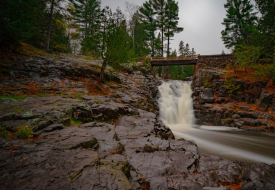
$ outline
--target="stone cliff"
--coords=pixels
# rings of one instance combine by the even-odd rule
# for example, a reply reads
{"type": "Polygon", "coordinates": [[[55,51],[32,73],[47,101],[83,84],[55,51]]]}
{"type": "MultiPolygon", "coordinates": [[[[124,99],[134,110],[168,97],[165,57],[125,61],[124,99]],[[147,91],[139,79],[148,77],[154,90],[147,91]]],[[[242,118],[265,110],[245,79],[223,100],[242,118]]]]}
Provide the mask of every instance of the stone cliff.
{"type": "MultiPolygon", "coordinates": [[[[235,189],[275,189],[275,165],[260,164],[250,164],[222,159],[216,156],[206,155],[200,155],[196,143],[182,139],[176,140],[170,129],[158,120],[157,87],[162,82],[152,77],[147,68],[141,65],[131,68],[125,68],[121,74],[110,68],[106,71],[105,85],[100,85],[96,82],[99,72],[99,63],[78,58],[68,58],[66,54],[57,57],[44,56],[21,58],[11,61],[1,61],[1,81],[0,116],[1,130],[8,131],[8,135],[0,138],[0,189],[108,189],[112,190],[119,189],[235,189]],[[18,128],[23,128],[33,129],[33,137],[26,140],[19,140],[18,128]]],[[[213,102],[219,100],[214,96],[216,88],[202,88],[202,78],[195,78],[195,93],[201,97],[198,106],[211,107],[213,102]]],[[[209,76],[209,81],[218,80],[221,73],[217,71],[210,71],[214,75],[209,76]]],[[[218,101],[227,101],[225,96],[218,101]]],[[[197,115],[202,114],[202,108],[197,115]]],[[[241,117],[242,113],[235,113],[241,117]]],[[[267,123],[265,129],[271,124],[267,123]]]]}
{"type": "Polygon", "coordinates": [[[229,71],[223,68],[207,67],[198,64],[193,81],[193,88],[194,94],[193,94],[195,114],[198,121],[198,123],[222,126],[237,127],[245,130],[256,131],[274,132],[275,122],[275,87],[271,84],[262,81],[252,82],[248,80],[242,79],[242,76],[232,77],[227,76],[229,71]]]}

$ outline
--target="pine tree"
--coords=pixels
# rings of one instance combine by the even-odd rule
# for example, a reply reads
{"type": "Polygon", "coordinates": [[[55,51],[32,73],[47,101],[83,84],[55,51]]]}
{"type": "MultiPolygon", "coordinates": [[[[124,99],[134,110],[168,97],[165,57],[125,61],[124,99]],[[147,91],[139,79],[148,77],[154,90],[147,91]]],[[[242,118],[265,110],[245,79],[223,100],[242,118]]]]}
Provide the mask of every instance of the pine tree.
{"type": "Polygon", "coordinates": [[[102,13],[100,17],[100,34],[99,36],[100,44],[98,44],[99,51],[102,58],[103,59],[103,63],[101,69],[99,82],[103,82],[104,72],[105,69],[107,65],[112,65],[112,67],[114,67],[119,68],[121,63],[126,63],[131,57],[133,51],[131,42],[132,40],[130,36],[128,34],[126,30],[126,26],[124,20],[119,27],[117,26],[115,17],[113,17],[113,14],[111,10],[107,5],[102,11],[102,13]]]}
{"type": "Polygon", "coordinates": [[[227,48],[231,48],[238,44],[243,43],[249,44],[250,42],[253,31],[255,31],[255,26],[254,26],[257,19],[256,14],[257,13],[253,13],[253,6],[250,1],[251,0],[227,0],[227,2],[224,6],[226,10],[227,14],[227,18],[224,18],[224,20],[221,24],[225,25],[225,30],[221,31],[222,37],[222,39],[224,43],[227,48]]]}
{"type": "Polygon", "coordinates": [[[144,28],[148,38],[150,46],[151,46],[151,53],[154,58],[155,54],[155,32],[157,28],[156,24],[156,20],[154,18],[155,14],[152,3],[152,0],[148,0],[150,1],[146,1],[139,10],[141,18],[145,27],[146,28],[144,28]]]}
{"type": "Polygon", "coordinates": [[[184,51],[184,56],[186,56],[190,55],[190,51],[189,44],[187,43],[185,48],[184,51]]]}
{"type": "Polygon", "coordinates": [[[158,27],[161,31],[161,35],[162,39],[161,37],[162,45],[162,58],[164,55],[164,40],[165,24],[165,7],[167,2],[165,1],[167,0],[152,0],[152,3],[154,8],[157,13],[158,17],[157,15],[157,25],[158,27]]]}
{"type": "Polygon", "coordinates": [[[223,49],[221,55],[225,55],[225,53],[223,49]]]}
{"type": "Polygon", "coordinates": [[[155,56],[160,57],[162,57],[162,47],[161,34],[159,33],[157,38],[155,40],[155,56]]]}
{"type": "MultiPolygon", "coordinates": [[[[273,0],[255,0],[256,2],[257,7],[260,12],[262,16],[259,23],[259,31],[261,39],[257,41],[261,44],[255,44],[255,45],[264,47],[263,48],[263,52],[262,53],[263,55],[268,57],[272,57],[273,53],[275,53],[275,6],[275,1],[273,0]]],[[[275,54],[274,55],[274,62],[275,60],[275,54]]]]}
{"type": "Polygon", "coordinates": [[[179,44],[179,51],[178,51],[180,56],[184,56],[184,49],[185,51],[184,43],[182,40],[179,44]]]}
{"type": "Polygon", "coordinates": [[[82,43],[81,41],[82,48],[81,50],[83,54],[88,54],[92,53],[92,56],[98,56],[97,47],[99,43],[98,38],[99,40],[99,26],[100,20],[99,20],[101,12],[101,2],[98,0],[76,0],[73,4],[75,8],[76,23],[77,23],[82,35],[82,43]]]}
{"type": "Polygon", "coordinates": [[[177,57],[177,53],[176,48],[171,54],[170,56],[173,57],[177,57]]]}
{"type": "Polygon", "coordinates": [[[11,50],[18,45],[20,41],[31,43],[35,45],[45,44],[44,32],[43,27],[44,29],[45,15],[46,4],[44,1],[30,0],[26,1],[28,2],[16,0],[1,0],[0,3],[0,46],[11,50]]]}
{"type": "Polygon", "coordinates": [[[196,53],[193,47],[192,50],[190,53],[192,55],[196,55],[196,53]]]}
{"type": "Polygon", "coordinates": [[[167,38],[168,43],[167,44],[167,55],[169,58],[170,54],[170,42],[171,38],[176,34],[174,33],[178,33],[183,31],[183,28],[179,27],[178,26],[178,19],[179,21],[178,12],[179,12],[178,1],[176,4],[175,0],[167,0],[167,3],[165,7],[165,28],[166,30],[165,35],[167,38]]]}
{"type": "MultiPolygon", "coordinates": [[[[45,0],[50,4],[49,17],[48,25],[47,36],[46,45],[45,47],[46,51],[49,51],[50,46],[51,30],[53,18],[54,10],[58,10],[63,9],[62,6],[62,2],[67,1],[65,0],[45,0]]],[[[72,3],[75,1],[73,0],[67,0],[72,3]]]]}

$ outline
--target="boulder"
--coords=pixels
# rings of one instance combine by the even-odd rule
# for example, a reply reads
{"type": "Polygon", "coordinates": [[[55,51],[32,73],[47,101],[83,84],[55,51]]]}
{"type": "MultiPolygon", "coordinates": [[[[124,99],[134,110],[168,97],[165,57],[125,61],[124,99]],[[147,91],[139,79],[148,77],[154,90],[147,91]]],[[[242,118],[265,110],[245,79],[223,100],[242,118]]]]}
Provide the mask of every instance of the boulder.
{"type": "Polygon", "coordinates": [[[267,93],[269,92],[265,90],[262,90],[260,97],[259,103],[258,107],[260,111],[265,111],[267,110],[269,106],[271,106],[272,101],[273,97],[274,94],[267,93]]]}
{"type": "Polygon", "coordinates": [[[205,88],[200,95],[200,103],[213,103],[215,99],[214,94],[214,92],[212,88],[205,88]]]}
{"type": "Polygon", "coordinates": [[[210,82],[215,79],[218,79],[225,73],[217,69],[211,68],[205,68],[203,69],[198,69],[196,72],[195,77],[193,81],[194,83],[194,87],[198,87],[203,86],[206,80],[208,80],[210,82]]]}

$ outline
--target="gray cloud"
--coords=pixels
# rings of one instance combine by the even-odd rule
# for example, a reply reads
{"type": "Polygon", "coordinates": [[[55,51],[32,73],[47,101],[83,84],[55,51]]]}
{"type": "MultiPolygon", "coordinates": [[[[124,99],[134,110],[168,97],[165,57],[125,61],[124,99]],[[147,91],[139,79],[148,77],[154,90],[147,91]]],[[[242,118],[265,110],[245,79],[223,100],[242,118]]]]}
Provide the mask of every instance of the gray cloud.
{"type": "MultiPolygon", "coordinates": [[[[221,23],[226,15],[226,12],[224,8],[224,4],[226,3],[226,0],[178,0],[179,4],[179,18],[180,16],[179,25],[180,27],[184,27],[184,31],[180,33],[175,35],[174,39],[171,43],[172,50],[178,49],[178,45],[181,40],[183,40],[185,44],[189,42],[190,48],[194,48],[197,53],[202,55],[213,54],[221,54],[223,49],[227,54],[231,52],[225,48],[221,39],[221,31],[225,28],[221,23]]],[[[108,5],[113,11],[119,6],[122,11],[125,11],[125,0],[102,0],[102,7],[108,5]]],[[[145,0],[126,0],[129,2],[141,6],[145,0]]]]}

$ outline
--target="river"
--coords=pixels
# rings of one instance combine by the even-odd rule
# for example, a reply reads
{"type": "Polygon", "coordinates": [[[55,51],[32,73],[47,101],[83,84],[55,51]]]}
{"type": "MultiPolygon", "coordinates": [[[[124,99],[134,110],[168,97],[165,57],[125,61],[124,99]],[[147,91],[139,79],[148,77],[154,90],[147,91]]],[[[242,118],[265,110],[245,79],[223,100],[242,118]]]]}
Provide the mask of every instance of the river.
{"type": "Polygon", "coordinates": [[[220,157],[232,160],[237,160],[250,163],[255,162],[262,162],[270,164],[275,163],[275,133],[267,133],[251,132],[229,127],[217,126],[205,126],[195,125],[195,120],[193,106],[191,84],[190,82],[174,81],[170,81],[163,81],[162,85],[159,87],[160,97],[158,101],[160,108],[160,114],[159,118],[172,130],[176,138],[183,138],[187,140],[194,140],[198,146],[200,154],[212,154],[220,156],[220,157]]]}

